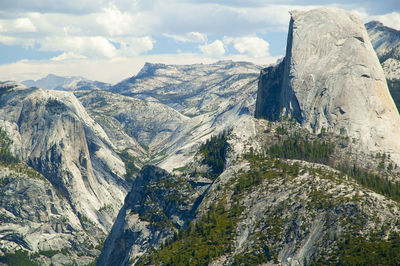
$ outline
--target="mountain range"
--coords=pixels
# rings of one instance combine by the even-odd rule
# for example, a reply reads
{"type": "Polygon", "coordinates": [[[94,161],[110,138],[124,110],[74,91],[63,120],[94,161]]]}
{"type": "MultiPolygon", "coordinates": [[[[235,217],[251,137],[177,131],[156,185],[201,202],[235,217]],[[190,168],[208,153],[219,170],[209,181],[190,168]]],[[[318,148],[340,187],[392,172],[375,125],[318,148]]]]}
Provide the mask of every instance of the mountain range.
{"type": "Polygon", "coordinates": [[[246,62],[220,61],[213,64],[171,65],[146,63],[139,73],[114,85],[73,77],[48,76],[36,81],[0,82],[0,262],[11,265],[19,264],[23,261],[43,265],[113,265],[165,265],[170,264],[249,265],[266,263],[291,265],[334,264],[400,263],[399,251],[400,168],[400,119],[398,111],[400,90],[399,61],[400,33],[377,22],[363,23],[355,14],[336,8],[321,8],[309,11],[295,11],[291,13],[286,54],[283,60],[265,68],[246,62]]]}

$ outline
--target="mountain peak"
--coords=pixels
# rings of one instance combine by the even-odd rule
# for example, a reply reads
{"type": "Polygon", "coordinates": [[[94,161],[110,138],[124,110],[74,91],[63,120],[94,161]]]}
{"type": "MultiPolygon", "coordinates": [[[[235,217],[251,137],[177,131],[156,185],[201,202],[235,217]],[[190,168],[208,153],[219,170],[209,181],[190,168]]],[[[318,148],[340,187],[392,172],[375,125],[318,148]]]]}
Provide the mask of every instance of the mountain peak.
{"type": "Polygon", "coordinates": [[[392,98],[388,90],[384,74],[369,39],[368,35],[361,19],[350,12],[336,8],[320,8],[308,11],[293,11],[288,34],[287,52],[284,61],[278,66],[263,71],[260,80],[256,111],[256,116],[263,116],[276,119],[285,114],[293,115],[305,128],[318,133],[322,128],[357,139],[366,151],[380,150],[393,151],[400,155],[400,148],[398,144],[400,139],[400,119],[392,98]],[[273,101],[267,97],[274,96],[273,107],[267,105],[273,101]]]}

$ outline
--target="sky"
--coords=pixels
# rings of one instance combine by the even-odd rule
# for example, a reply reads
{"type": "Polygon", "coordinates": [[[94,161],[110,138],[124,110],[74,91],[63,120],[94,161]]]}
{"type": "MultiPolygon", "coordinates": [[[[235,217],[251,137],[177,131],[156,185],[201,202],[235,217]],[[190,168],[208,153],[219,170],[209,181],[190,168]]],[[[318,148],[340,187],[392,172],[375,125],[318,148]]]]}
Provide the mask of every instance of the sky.
{"type": "Polygon", "coordinates": [[[290,18],[289,11],[297,9],[306,10],[322,6],[334,6],[351,11],[359,15],[364,22],[379,20],[387,26],[400,30],[400,5],[397,0],[354,0],[350,3],[346,0],[329,1],[315,0],[186,0],[75,0],[62,1],[49,0],[0,0],[0,80],[16,80],[39,79],[50,73],[63,76],[81,76],[94,80],[115,83],[136,74],[146,62],[176,64],[210,63],[220,60],[249,61],[263,66],[276,62],[285,52],[288,25],[290,18]]]}

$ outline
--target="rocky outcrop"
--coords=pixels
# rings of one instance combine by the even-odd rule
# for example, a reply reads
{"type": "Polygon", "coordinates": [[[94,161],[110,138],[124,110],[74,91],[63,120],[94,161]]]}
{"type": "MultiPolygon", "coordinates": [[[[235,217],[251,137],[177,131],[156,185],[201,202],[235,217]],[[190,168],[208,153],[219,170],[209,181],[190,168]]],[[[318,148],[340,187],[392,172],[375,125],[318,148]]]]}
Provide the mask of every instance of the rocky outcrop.
{"type": "MultiPolygon", "coordinates": [[[[29,88],[16,83],[2,83],[0,89],[2,93],[0,100],[0,125],[8,134],[13,141],[12,150],[23,161],[42,174],[47,179],[58,194],[72,210],[85,232],[74,231],[73,234],[88,234],[100,240],[109,231],[118,212],[129,187],[123,177],[125,173],[125,166],[114,150],[115,148],[102,128],[90,118],[81,104],[72,93],[59,91],[46,91],[36,88],[29,88]]],[[[34,250],[39,249],[35,245],[34,250]]]]}
{"type": "Polygon", "coordinates": [[[192,218],[196,200],[199,195],[184,178],[171,175],[164,170],[155,166],[145,166],[136,178],[129,193],[125,199],[125,202],[104,245],[103,251],[96,265],[127,265],[136,260],[150,248],[154,248],[158,247],[174,234],[177,230],[185,227],[188,221],[192,218]]]}
{"type": "Polygon", "coordinates": [[[380,61],[385,74],[390,92],[393,98],[398,110],[400,110],[400,31],[385,26],[381,23],[376,21],[371,21],[365,25],[371,40],[371,42],[377,54],[380,61]]]}
{"type": "Polygon", "coordinates": [[[142,99],[146,99],[159,102],[167,105],[179,112],[187,116],[191,117],[218,110],[220,106],[226,107],[228,103],[233,104],[242,101],[246,97],[250,97],[254,92],[249,90],[257,79],[260,67],[251,63],[243,62],[220,61],[213,64],[175,65],[154,64],[146,63],[142,70],[135,76],[125,80],[113,86],[111,90],[118,93],[142,99]]]}
{"type": "Polygon", "coordinates": [[[92,235],[86,233],[77,215],[68,203],[44,177],[24,164],[20,163],[12,166],[0,166],[0,242],[1,256],[7,253],[13,253],[17,250],[26,250],[32,253],[41,254],[52,254],[47,256],[37,255],[36,261],[43,265],[59,265],[77,263],[82,265],[90,263],[101,252],[93,247],[99,245],[101,240],[92,235]]]}
{"type": "Polygon", "coordinates": [[[102,126],[111,140],[119,150],[126,150],[143,164],[155,164],[169,171],[179,168],[190,162],[197,150],[198,146],[211,136],[229,128],[234,124],[245,120],[254,115],[254,110],[257,88],[257,79],[260,68],[254,64],[242,62],[222,61],[212,64],[181,65],[146,64],[138,75],[123,81],[112,87],[113,92],[96,91],[75,93],[91,117],[102,126]]]}
{"type": "Polygon", "coordinates": [[[276,65],[270,66],[262,70],[261,69],[258,85],[259,88],[264,88],[257,91],[257,96],[255,112],[255,118],[267,118],[268,120],[275,121],[280,118],[281,110],[281,97],[282,85],[284,70],[284,63],[283,61],[276,65]]]}
{"type": "Polygon", "coordinates": [[[381,22],[377,21],[372,21],[365,24],[369,36],[372,44],[376,52],[381,63],[385,62],[387,59],[391,58],[395,59],[400,60],[400,31],[384,26],[381,22]]]}
{"type": "MultiPolygon", "coordinates": [[[[278,94],[276,87],[279,87],[279,75],[274,75],[278,77],[277,86],[270,86],[262,82],[265,75],[261,77],[260,86],[258,95],[279,95],[274,112],[279,107],[281,114],[291,115],[305,127],[314,132],[318,132],[323,128],[327,130],[346,135],[359,141],[360,150],[367,152],[385,151],[391,153],[399,161],[400,148],[398,144],[400,140],[400,118],[388,90],[385,77],[361,19],[349,12],[335,8],[320,8],[315,10],[305,11],[293,11],[289,28],[287,49],[286,56],[283,62],[283,76],[280,80],[282,86],[278,94]]],[[[276,116],[276,113],[265,113],[271,107],[264,105],[255,113],[268,117],[276,116]]],[[[273,71],[267,71],[269,76],[274,76],[273,71]]],[[[267,101],[262,99],[258,102],[267,101]]]]}

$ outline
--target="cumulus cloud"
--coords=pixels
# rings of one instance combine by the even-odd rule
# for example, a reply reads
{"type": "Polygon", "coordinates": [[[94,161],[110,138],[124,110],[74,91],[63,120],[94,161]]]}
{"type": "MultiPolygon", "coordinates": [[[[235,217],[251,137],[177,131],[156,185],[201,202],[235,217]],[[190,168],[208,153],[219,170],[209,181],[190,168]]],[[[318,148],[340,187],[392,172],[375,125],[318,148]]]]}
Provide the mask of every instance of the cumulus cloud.
{"type": "Polygon", "coordinates": [[[76,54],[72,52],[65,52],[60,55],[52,58],[49,60],[56,61],[61,61],[73,59],[86,59],[87,57],[77,54],[76,54]]]}
{"type": "Polygon", "coordinates": [[[264,57],[269,56],[269,43],[263,39],[254,36],[252,37],[226,38],[224,40],[228,43],[233,43],[234,48],[240,53],[246,53],[255,58],[258,57],[264,57]]]}
{"type": "MultiPolygon", "coordinates": [[[[52,68],[59,70],[58,74],[63,75],[62,68],[69,75],[78,70],[91,75],[91,69],[99,69],[99,79],[105,79],[106,71],[100,70],[114,68],[120,70],[129,65],[129,69],[134,69],[133,64],[141,64],[145,58],[151,58],[155,62],[165,60],[165,62],[206,62],[217,59],[225,59],[244,60],[264,64],[273,60],[269,53],[277,53],[273,39],[264,39],[255,36],[275,36],[271,32],[286,34],[290,17],[288,11],[294,9],[308,9],[316,7],[319,2],[306,0],[302,1],[254,0],[245,1],[233,0],[205,0],[200,2],[195,0],[75,0],[64,1],[44,0],[37,1],[27,0],[0,0],[0,43],[25,47],[30,47],[29,51],[35,50],[57,52],[61,55],[41,62],[21,62],[13,66],[6,65],[16,73],[28,72],[42,66],[41,71],[52,72],[52,68]],[[166,36],[176,41],[176,48],[169,42],[163,47],[164,38],[158,36],[166,36]],[[152,51],[161,51],[170,55],[148,55],[152,51]],[[188,54],[187,51],[198,51],[198,54],[188,54]],[[210,43],[209,39],[216,40],[210,43]],[[180,54],[175,54],[178,49],[180,54]]],[[[366,22],[373,19],[379,20],[388,26],[400,29],[400,18],[397,2],[393,0],[369,1],[364,5],[365,0],[355,0],[350,4],[344,0],[337,0],[334,5],[358,12],[366,22]],[[371,6],[384,8],[385,9],[371,8],[371,6]]],[[[113,71],[114,75],[119,76],[118,71],[113,71]]],[[[2,66],[0,73],[6,70],[2,66]]],[[[12,75],[13,71],[5,71],[8,73],[12,75]]]]}
{"type": "Polygon", "coordinates": [[[203,54],[207,56],[214,57],[218,58],[219,57],[223,56],[225,54],[225,50],[223,42],[221,40],[217,40],[213,42],[212,43],[198,46],[198,47],[203,54]]]}
{"type": "Polygon", "coordinates": [[[33,25],[32,21],[28,18],[20,18],[16,19],[14,23],[15,23],[15,30],[21,32],[33,32],[37,31],[36,27],[33,25]]]}
{"type": "Polygon", "coordinates": [[[122,56],[136,56],[142,53],[149,51],[153,49],[153,45],[155,41],[149,36],[148,36],[136,38],[133,37],[117,39],[112,40],[120,44],[120,48],[118,51],[119,55],[122,56]]]}
{"type": "Polygon", "coordinates": [[[14,19],[6,20],[0,20],[0,32],[19,33],[24,33],[35,32],[38,30],[37,29],[30,19],[26,17],[14,19]]]}
{"type": "Polygon", "coordinates": [[[190,32],[184,35],[165,34],[163,35],[170,38],[171,38],[178,42],[191,43],[206,43],[208,39],[207,40],[207,35],[199,32],[190,32]]]}
{"type": "Polygon", "coordinates": [[[106,38],[101,36],[89,37],[67,36],[61,37],[47,37],[41,42],[41,46],[40,50],[45,51],[62,51],[71,52],[80,55],[90,57],[100,57],[111,58],[117,56],[117,50],[115,46],[106,38]]]}
{"type": "Polygon", "coordinates": [[[97,15],[96,21],[101,25],[103,25],[111,36],[116,35],[122,35],[128,33],[131,29],[133,25],[132,24],[133,19],[131,14],[127,12],[122,12],[113,4],[109,4],[109,6],[103,9],[103,12],[97,15]]]}

